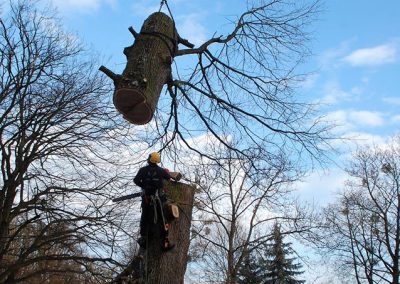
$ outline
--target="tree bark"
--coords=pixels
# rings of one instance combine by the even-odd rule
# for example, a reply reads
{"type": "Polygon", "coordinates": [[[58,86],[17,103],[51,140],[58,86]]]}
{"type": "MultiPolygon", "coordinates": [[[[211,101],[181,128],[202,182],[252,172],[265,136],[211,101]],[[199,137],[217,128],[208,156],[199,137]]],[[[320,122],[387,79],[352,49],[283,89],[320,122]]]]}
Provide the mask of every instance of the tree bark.
{"type": "Polygon", "coordinates": [[[176,31],[174,21],[165,14],[161,12],[156,12],[149,16],[144,22],[139,34],[131,27],[129,30],[135,38],[133,45],[125,48],[124,53],[127,58],[127,64],[125,69],[121,75],[115,74],[102,65],[99,70],[103,71],[108,76],[114,81],[115,89],[113,100],[116,109],[131,123],[140,125],[148,123],[152,118],[155,110],[163,87],[167,82],[171,75],[171,69],[172,59],[176,54],[179,37],[176,31]]]}
{"type": "Polygon", "coordinates": [[[144,254],[144,259],[140,261],[136,256],[122,273],[115,279],[113,283],[158,284],[183,284],[188,258],[188,253],[190,242],[190,231],[192,216],[193,203],[195,190],[193,186],[178,182],[167,182],[165,186],[168,196],[179,208],[180,217],[170,223],[169,236],[169,240],[176,246],[172,251],[162,252],[161,246],[162,240],[160,234],[160,226],[154,225],[149,231],[147,242],[148,242],[147,249],[144,254]],[[140,265],[145,269],[140,269],[140,265]]]}

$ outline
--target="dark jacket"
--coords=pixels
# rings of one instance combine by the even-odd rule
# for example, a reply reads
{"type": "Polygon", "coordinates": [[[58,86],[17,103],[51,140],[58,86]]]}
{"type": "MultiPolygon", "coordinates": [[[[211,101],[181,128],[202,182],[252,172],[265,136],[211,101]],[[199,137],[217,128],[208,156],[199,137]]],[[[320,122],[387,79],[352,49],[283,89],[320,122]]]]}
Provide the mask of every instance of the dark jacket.
{"type": "Polygon", "coordinates": [[[148,195],[154,194],[158,189],[163,189],[163,180],[168,180],[172,178],[167,171],[156,164],[151,164],[144,167],[140,168],[135,178],[134,179],[134,183],[140,187],[145,190],[145,194],[148,195]]]}

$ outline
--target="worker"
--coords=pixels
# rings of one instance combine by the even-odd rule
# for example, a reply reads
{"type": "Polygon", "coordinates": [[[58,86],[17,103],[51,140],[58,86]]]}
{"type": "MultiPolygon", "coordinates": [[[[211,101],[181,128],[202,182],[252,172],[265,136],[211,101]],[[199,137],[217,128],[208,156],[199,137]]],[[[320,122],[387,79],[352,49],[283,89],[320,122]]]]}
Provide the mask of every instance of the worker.
{"type": "Polygon", "coordinates": [[[171,250],[175,246],[168,240],[168,231],[169,225],[165,218],[164,204],[167,200],[163,187],[163,180],[169,180],[172,178],[167,170],[157,165],[162,161],[159,153],[153,151],[148,158],[148,165],[144,167],[140,168],[134,180],[135,184],[142,188],[142,201],[141,205],[142,209],[142,213],[140,221],[140,237],[138,241],[139,244],[142,249],[147,246],[146,239],[150,224],[156,219],[160,228],[162,244],[161,245],[163,250],[166,251],[171,250]],[[155,218],[154,214],[158,216],[155,218]]]}

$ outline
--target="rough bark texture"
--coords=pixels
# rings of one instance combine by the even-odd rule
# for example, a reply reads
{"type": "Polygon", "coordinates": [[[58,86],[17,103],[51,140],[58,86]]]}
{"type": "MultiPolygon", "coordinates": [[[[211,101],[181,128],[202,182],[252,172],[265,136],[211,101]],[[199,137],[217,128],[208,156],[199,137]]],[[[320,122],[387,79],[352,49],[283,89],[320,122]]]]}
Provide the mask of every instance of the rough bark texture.
{"type": "Polygon", "coordinates": [[[117,75],[103,66],[99,69],[114,80],[115,90],[113,99],[116,109],[123,114],[124,118],[134,124],[147,124],[152,118],[155,110],[163,87],[167,82],[170,77],[172,60],[176,53],[178,42],[178,37],[173,20],[165,14],[161,12],[156,12],[151,15],[145,20],[141,29],[140,33],[136,33],[131,27],[130,30],[135,37],[135,41],[133,45],[125,48],[124,53],[127,58],[127,64],[125,69],[121,75],[117,75]]]}
{"type": "Polygon", "coordinates": [[[192,214],[194,191],[194,187],[182,183],[172,182],[167,184],[169,198],[170,198],[176,202],[180,209],[180,218],[172,222],[169,234],[170,241],[177,246],[171,251],[162,253],[160,243],[161,243],[160,234],[155,232],[149,236],[149,245],[147,255],[147,265],[149,269],[147,274],[148,280],[147,284],[180,284],[184,283],[184,275],[186,270],[186,266],[188,258],[188,252],[190,240],[190,230],[192,214]]]}
{"type": "Polygon", "coordinates": [[[155,225],[150,229],[148,239],[148,248],[144,255],[144,259],[140,260],[138,257],[134,257],[132,261],[118,277],[112,282],[120,284],[124,283],[139,284],[183,284],[188,258],[188,253],[190,242],[190,231],[192,216],[193,202],[195,190],[193,186],[177,182],[168,182],[165,187],[167,188],[169,198],[179,206],[180,217],[170,223],[169,240],[176,245],[174,249],[165,253],[161,249],[160,226],[155,225]]]}

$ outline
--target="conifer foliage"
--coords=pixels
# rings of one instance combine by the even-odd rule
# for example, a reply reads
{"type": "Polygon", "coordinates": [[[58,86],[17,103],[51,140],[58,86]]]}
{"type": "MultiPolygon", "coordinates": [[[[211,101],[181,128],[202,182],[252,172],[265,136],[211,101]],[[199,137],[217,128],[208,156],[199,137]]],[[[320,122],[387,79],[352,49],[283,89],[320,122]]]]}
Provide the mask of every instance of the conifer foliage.
{"type": "Polygon", "coordinates": [[[244,254],[244,259],[242,265],[239,266],[238,273],[238,278],[237,283],[240,284],[246,284],[251,283],[258,284],[263,283],[264,278],[261,273],[263,268],[260,266],[259,262],[259,258],[257,258],[253,252],[246,251],[244,254]]]}
{"type": "Polygon", "coordinates": [[[238,270],[238,284],[245,284],[249,283],[256,284],[300,284],[305,283],[305,280],[299,280],[296,278],[305,272],[301,270],[303,264],[296,262],[296,257],[291,257],[294,251],[291,246],[291,243],[284,243],[283,238],[279,224],[275,223],[269,242],[260,245],[247,250],[243,261],[238,270]]]}
{"type": "Polygon", "coordinates": [[[265,272],[263,273],[265,277],[263,284],[296,284],[305,283],[305,280],[298,280],[295,278],[304,272],[299,269],[303,268],[301,264],[295,262],[295,258],[289,256],[293,253],[293,249],[291,247],[291,243],[287,243],[283,242],[283,236],[282,236],[279,224],[275,223],[273,231],[272,239],[271,243],[266,245],[266,249],[264,252],[263,262],[265,266],[265,272]]]}

